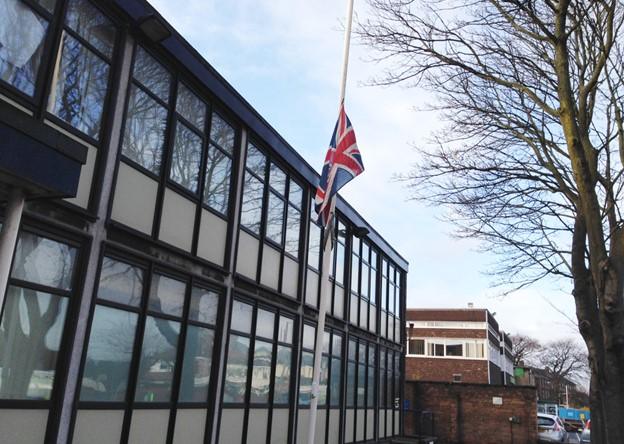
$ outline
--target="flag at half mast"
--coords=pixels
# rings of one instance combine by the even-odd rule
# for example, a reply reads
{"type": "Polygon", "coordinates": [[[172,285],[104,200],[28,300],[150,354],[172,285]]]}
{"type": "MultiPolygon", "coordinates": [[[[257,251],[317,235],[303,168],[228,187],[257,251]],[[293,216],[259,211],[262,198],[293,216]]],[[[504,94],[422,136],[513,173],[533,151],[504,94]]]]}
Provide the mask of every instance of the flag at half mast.
{"type": "Polygon", "coordinates": [[[364,171],[361,155],[357,146],[355,134],[350,121],[345,112],[343,102],[340,108],[339,115],[326,156],[315,198],[315,209],[318,215],[318,222],[324,227],[328,224],[331,210],[331,202],[335,195],[344,185],[364,171]]]}

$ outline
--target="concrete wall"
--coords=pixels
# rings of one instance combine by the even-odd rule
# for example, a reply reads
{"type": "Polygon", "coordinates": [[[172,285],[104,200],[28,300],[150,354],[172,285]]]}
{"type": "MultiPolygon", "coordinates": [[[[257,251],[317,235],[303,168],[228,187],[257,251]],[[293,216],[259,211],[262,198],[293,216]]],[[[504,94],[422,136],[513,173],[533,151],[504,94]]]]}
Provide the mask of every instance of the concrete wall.
{"type": "Polygon", "coordinates": [[[537,407],[536,392],[534,387],[496,386],[480,384],[458,384],[433,382],[406,381],[405,399],[410,401],[404,416],[405,435],[414,434],[418,427],[421,411],[432,411],[434,420],[434,433],[438,438],[438,444],[535,444],[537,440],[537,426],[536,419],[537,407]],[[518,423],[511,423],[509,417],[517,417],[518,423]]]}

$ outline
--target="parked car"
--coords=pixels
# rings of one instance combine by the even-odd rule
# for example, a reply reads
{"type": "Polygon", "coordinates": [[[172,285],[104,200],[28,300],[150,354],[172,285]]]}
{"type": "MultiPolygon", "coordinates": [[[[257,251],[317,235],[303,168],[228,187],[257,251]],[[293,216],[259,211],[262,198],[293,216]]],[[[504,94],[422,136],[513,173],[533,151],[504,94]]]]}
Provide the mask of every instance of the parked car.
{"type": "Polygon", "coordinates": [[[587,443],[589,444],[591,442],[590,433],[590,428],[591,420],[587,420],[587,421],[583,430],[581,434],[580,441],[582,443],[587,443]]]}
{"type": "Polygon", "coordinates": [[[546,414],[537,414],[538,432],[538,441],[546,443],[560,443],[564,442],[566,435],[564,424],[558,416],[546,414]]]}

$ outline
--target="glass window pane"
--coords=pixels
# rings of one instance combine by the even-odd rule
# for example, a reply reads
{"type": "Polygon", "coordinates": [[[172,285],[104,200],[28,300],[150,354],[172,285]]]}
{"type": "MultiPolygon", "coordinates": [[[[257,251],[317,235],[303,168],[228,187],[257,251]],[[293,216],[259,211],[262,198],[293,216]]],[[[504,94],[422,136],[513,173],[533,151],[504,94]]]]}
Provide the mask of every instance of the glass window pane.
{"type": "Polygon", "coordinates": [[[0,78],[22,92],[30,96],[34,95],[45,40],[48,26],[47,22],[24,3],[18,0],[4,0],[0,9],[0,78]]]}
{"type": "Polygon", "coordinates": [[[357,293],[359,290],[358,286],[359,274],[359,260],[358,256],[354,253],[352,256],[351,267],[351,291],[357,293]]]}
{"type": "Polygon", "coordinates": [[[288,343],[292,343],[293,330],[294,326],[294,320],[283,316],[280,316],[278,336],[278,341],[288,343]]]}
{"type": "Polygon", "coordinates": [[[176,126],[176,131],[169,178],[195,194],[198,190],[198,183],[199,173],[202,155],[202,140],[199,136],[184,125],[178,122],[176,126]]]}
{"type": "Polygon", "coordinates": [[[322,349],[322,353],[327,354],[329,353],[330,343],[330,339],[331,335],[330,332],[326,331],[323,334],[322,349]]]}
{"type": "Polygon", "coordinates": [[[257,313],[256,328],[256,335],[264,338],[273,339],[275,324],[275,314],[271,312],[265,310],[259,309],[257,313]]]}
{"type": "Polygon", "coordinates": [[[346,407],[353,407],[355,403],[355,390],[356,386],[355,373],[356,366],[355,362],[349,361],[347,367],[346,393],[346,407]]]}
{"type": "Polygon", "coordinates": [[[319,395],[318,406],[325,406],[327,402],[327,394],[329,374],[329,357],[323,356],[321,360],[321,365],[319,385],[319,395]]]}
{"type": "Polygon", "coordinates": [[[97,297],[97,298],[137,307],[140,303],[143,289],[143,276],[144,272],[141,268],[119,261],[106,257],[103,258],[97,297]]]}
{"type": "Polygon", "coordinates": [[[248,169],[261,179],[264,180],[265,175],[266,159],[265,155],[253,145],[249,144],[247,153],[246,164],[246,168],[248,169]]]}
{"type": "Polygon", "coordinates": [[[92,45],[109,59],[112,58],[115,40],[116,30],[112,23],[96,8],[89,2],[85,0],[71,0],[68,5],[66,20],[66,24],[73,30],[92,45]]]}
{"type": "Polygon", "coordinates": [[[341,372],[341,360],[337,358],[332,358],[331,363],[330,386],[330,406],[334,407],[339,406],[341,393],[341,386],[340,382],[341,372]]]}
{"type": "Polygon", "coordinates": [[[463,342],[461,341],[455,341],[447,340],[446,343],[446,356],[450,356],[461,357],[463,356],[463,342]]]}
{"type": "Polygon", "coordinates": [[[230,335],[224,387],[224,394],[223,403],[241,403],[245,401],[248,367],[249,345],[249,339],[235,335],[230,335]]]}
{"type": "Polygon", "coordinates": [[[182,316],[186,287],[186,283],[166,276],[154,274],[152,280],[148,304],[148,310],[154,311],[175,316],[182,316]]]}
{"type": "Polygon", "coordinates": [[[204,203],[222,214],[226,214],[228,208],[230,189],[230,181],[232,165],[231,159],[224,153],[213,145],[210,145],[208,152],[205,178],[204,203]]]}
{"type": "Polygon", "coordinates": [[[282,241],[282,234],[284,219],[284,201],[271,191],[269,195],[268,207],[266,225],[266,237],[281,245],[282,241]]]}
{"type": "Polygon", "coordinates": [[[201,289],[203,288],[192,287],[191,302],[190,306],[189,319],[210,324],[216,324],[218,312],[219,300],[219,295],[216,291],[201,289]]]}
{"type": "Polygon", "coordinates": [[[95,139],[99,136],[104,103],[106,99],[110,67],[107,63],[68,34],[63,32],[60,61],[54,74],[52,86],[48,103],[48,111],[80,131],[95,139]]]}
{"type": "Polygon", "coordinates": [[[146,322],[141,353],[135,398],[135,402],[166,402],[171,400],[171,386],[175,367],[180,323],[148,316],[146,322]]]}
{"type": "Polygon", "coordinates": [[[210,138],[223,149],[232,156],[234,150],[235,130],[217,114],[213,113],[212,117],[212,121],[210,134],[210,138]]]}
{"type": "Polygon", "coordinates": [[[71,289],[71,283],[76,255],[76,249],[65,244],[26,232],[20,232],[12,268],[11,277],[26,281],[66,290],[71,289]]]}
{"type": "Polygon", "coordinates": [[[342,354],[341,346],[342,342],[342,337],[336,334],[335,333],[332,337],[332,355],[340,357],[342,354]]]}
{"type": "Polygon", "coordinates": [[[0,326],[0,398],[9,399],[38,399],[49,400],[54,384],[56,364],[67,310],[67,298],[23,288],[9,286],[6,295],[3,317],[0,326]]]}
{"type": "Polygon", "coordinates": [[[270,387],[271,377],[272,349],[272,344],[268,342],[256,340],[254,347],[254,351],[252,377],[250,397],[250,403],[268,403],[270,387]]]}
{"type": "Polygon", "coordinates": [[[313,368],[314,354],[310,352],[303,352],[300,373],[299,405],[309,405],[311,398],[311,388],[313,376],[313,368]]]}
{"type": "Polygon", "coordinates": [[[198,129],[203,132],[205,124],[206,110],[206,104],[187,87],[183,84],[179,83],[177,95],[176,111],[192,124],[198,129]]]}
{"type": "Polygon", "coordinates": [[[187,329],[180,387],[179,401],[184,402],[206,402],[208,398],[208,393],[211,371],[214,337],[214,331],[206,328],[189,325],[187,329]]]}
{"type": "Polygon", "coordinates": [[[302,346],[305,348],[310,349],[314,349],[315,340],[316,328],[308,324],[304,325],[302,346]]]}
{"type": "Polygon", "coordinates": [[[303,195],[303,191],[300,185],[299,185],[291,179],[290,181],[289,200],[296,208],[301,209],[302,205],[303,195]]]}
{"type": "Polygon", "coordinates": [[[369,295],[369,269],[367,265],[363,264],[362,266],[362,270],[361,283],[360,293],[363,298],[368,299],[369,295]]]}
{"type": "Polygon", "coordinates": [[[357,406],[362,408],[365,404],[365,399],[366,377],[366,366],[363,364],[358,364],[358,375],[357,398],[357,406]]]}
{"type": "Polygon", "coordinates": [[[233,304],[231,318],[231,329],[250,334],[251,330],[253,307],[251,305],[243,303],[239,301],[234,301],[233,304]]]}
{"type": "Polygon", "coordinates": [[[138,46],[136,52],[133,73],[134,78],[158,97],[166,103],[168,102],[170,90],[171,76],[169,72],[140,46],[138,46]]]}
{"type": "Polygon", "coordinates": [[[368,379],[367,386],[367,407],[371,408],[374,407],[374,399],[375,389],[374,391],[375,380],[374,367],[370,366],[368,368],[367,381],[368,379]]]}
{"type": "Polygon", "coordinates": [[[310,223],[309,237],[308,256],[308,265],[317,269],[319,268],[320,249],[321,243],[321,228],[315,224],[310,223]]]}
{"type": "Polygon", "coordinates": [[[290,347],[278,345],[277,350],[277,355],[275,373],[274,404],[286,404],[289,402],[290,386],[290,379],[292,360],[292,352],[290,347]]]}
{"type": "Polygon", "coordinates": [[[342,284],[344,283],[344,276],[345,254],[345,248],[343,244],[337,242],[336,247],[336,264],[335,279],[337,283],[342,284]]]}
{"type": "Polygon", "coordinates": [[[125,124],[125,129],[122,150],[123,155],[155,174],[159,174],[161,165],[162,154],[164,147],[164,138],[167,116],[167,110],[140,89],[133,85],[130,94],[125,124]]]}
{"type": "Polygon", "coordinates": [[[285,173],[275,164],[271,163],[270,168],[270,172],[269,183],[271,187],[281,195],[285,197],[286,191],[286,180],[287,178],[285,173]]]}
{"type": "Polygon", "coordinates": [[[255,233],[259,235],[262,210],[263,188],[263,183],[248,173],[250,172],[245,172],[246,181],[245,182],[243,199],[241,211],[241,224],[255,233]]]}
{"type": "Polygon", "coordinates": [[[80,401],[117,401],[121,402],[125,400],[128,380],[128,376],[132,355],[138,314],[121,310],[97,305],[91,328],[87,353],[80,393],[80,401]]]}
{"type": "Polygon", "coordinates": [[[300,223],[301,215],[299,211],[295,207],[288,205],[287,221],[286,230],[286,234],[285,251],[293,256],[298,257],[299,249],[300,227],[300,223]]]}

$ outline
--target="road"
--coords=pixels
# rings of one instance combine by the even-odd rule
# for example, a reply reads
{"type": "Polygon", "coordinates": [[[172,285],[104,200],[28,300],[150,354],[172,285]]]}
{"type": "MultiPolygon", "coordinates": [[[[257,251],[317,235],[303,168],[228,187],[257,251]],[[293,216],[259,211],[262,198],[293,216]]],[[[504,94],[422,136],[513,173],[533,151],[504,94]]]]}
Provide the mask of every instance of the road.
{"type": "Polygon", "coordinates": [[[566,444],[576,444],[580,443],[580,434],[576,433],[567,433],[567,439],[563,442],[566,444]]]}

